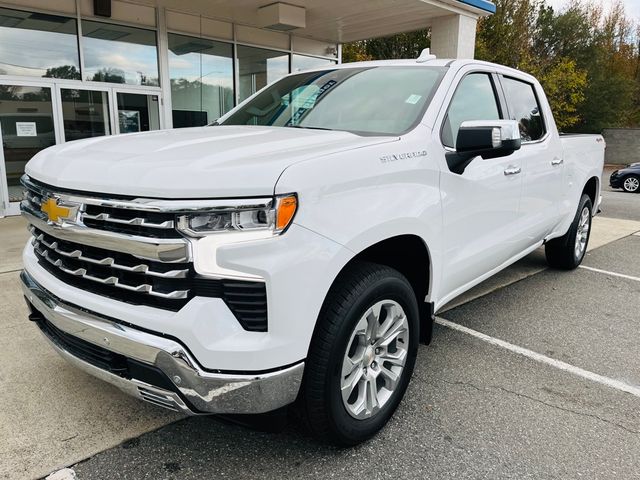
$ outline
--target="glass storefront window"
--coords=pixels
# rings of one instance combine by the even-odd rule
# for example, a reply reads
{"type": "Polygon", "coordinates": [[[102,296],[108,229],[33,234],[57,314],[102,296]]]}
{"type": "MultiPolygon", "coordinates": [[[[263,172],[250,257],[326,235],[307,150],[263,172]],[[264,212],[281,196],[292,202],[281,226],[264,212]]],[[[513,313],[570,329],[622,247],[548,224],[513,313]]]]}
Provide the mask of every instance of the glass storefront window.
{"type": "MultiPolygon", "coordinates": [[[[44,87],[31,87],[15,85],[0,85],[0,114],[1,148],[3,148],[8,189],[10,202],[16,202],[21,200],[23,190],[19,182],[27,162],[39,151],[56,143],[54,127],[51,89],[44,87]]],[[[0,177],[0,188],[2,182],[0,177]]]]}
{"type": "Polygon", "coordinates": [[[206,125],[217,119],[233,107],[233,53],[231,44],[169,33],[169,64],[173,119],[174,128],[206,125]]]}
{"type": "Polygon", "coordinates": [[[310,69],[326,67],[329,67],[338,63],[334,60],[305,56],[306,55],[293,54],[292,61],[292,72],[295,72],[310,69]]]}
{"type": "Polygon", "coordinates": [[[285,53],[276,51],[244,46],[238,46],[239,78],[239,91],[240,101],[245,99],[263,87],[289,73],[289,55],[285,53]]]}
{"type": "Polygon", "coordinates": [[[112,24],[83,20],[82,25],[84,63],[85,67],[83,74],[84,80],[136,85],[159,86],[158,63],[156,41],[156,35],[154,31],[112,24]]]}
{"type": "Polygon", "coordinates": [[[69,79],[80,79],[80,71],[78,49],[76,20],[66,17],[0,8],[0,75],[36,76],[69,79]]]}

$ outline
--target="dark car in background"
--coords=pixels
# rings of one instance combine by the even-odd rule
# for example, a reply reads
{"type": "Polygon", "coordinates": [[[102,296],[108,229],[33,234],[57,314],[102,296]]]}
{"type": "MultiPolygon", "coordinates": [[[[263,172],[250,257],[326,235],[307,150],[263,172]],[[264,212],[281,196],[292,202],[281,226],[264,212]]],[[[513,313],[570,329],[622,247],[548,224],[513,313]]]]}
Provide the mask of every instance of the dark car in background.
{"type": "Polygon", "coordinates": [[[610,186],[613,188],[620,188],[629,193],[636,193],[640,192],[640,162],[631,164],[624,168],[615,171],[611,174],[610,181],[610,186]]]}

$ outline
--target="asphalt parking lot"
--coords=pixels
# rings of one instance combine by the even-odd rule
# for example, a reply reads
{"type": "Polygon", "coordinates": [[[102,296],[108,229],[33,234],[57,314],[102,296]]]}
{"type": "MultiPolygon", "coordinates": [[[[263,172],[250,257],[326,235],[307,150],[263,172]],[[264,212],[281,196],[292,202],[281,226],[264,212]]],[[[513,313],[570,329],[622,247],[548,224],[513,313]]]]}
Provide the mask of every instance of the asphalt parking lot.
{"type": "Polygon", "coordinates": [[[0,348],[27,363],[28,372],[37,377],[42,365],[27,359],[42,355],[49,366],[40,389],[32,390],[32,378],[21,378],[21,385],[9,384],[21,370],[0,366],[0,380],[9,387],[10,393],[0,393],[5,412],[0,411],[0,475],[6,478],[33,478],[70,464],[79,479],[198,478],[444,478],[638,478],[640,460],[640,272],[640,197],[604,189],[603,216],[596,221],[590,250],[582,267],[572,272],[548,271],[538,251],[441,311],[432,344],[420,350],[414,378],[404,400],[390,424],[375,439],[353,449],[334,449],[309,438],[295,418],[286,421],[262,417],[246,419],[250,426],[241,426],[217,417],[180,418],[136,402],[65,365],[53,357],[23,317],[24,312],[11,295],[16,271],[1,270],[0,300],[10,333],[18,332],[18,339],[0,341],[0,348]],[[15,395],[31,403],[16,406],[15,395]]]}

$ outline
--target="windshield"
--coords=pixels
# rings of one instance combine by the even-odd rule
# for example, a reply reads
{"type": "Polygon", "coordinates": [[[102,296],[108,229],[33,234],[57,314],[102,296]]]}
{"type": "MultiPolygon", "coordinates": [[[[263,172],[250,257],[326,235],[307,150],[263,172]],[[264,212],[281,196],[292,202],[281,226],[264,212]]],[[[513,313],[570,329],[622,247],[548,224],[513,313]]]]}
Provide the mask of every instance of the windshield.
{"type": "Polygon", "coordinates": [[[419,121],[432,95],[445,72],[445,68],[431,67],[364,67],[359,68],[333,69],[301,73],[283,78],[261,92],[219,124],[224,125],[256,125],[349,131],[364,134],[398,135],[404,133],[419,121]]]}

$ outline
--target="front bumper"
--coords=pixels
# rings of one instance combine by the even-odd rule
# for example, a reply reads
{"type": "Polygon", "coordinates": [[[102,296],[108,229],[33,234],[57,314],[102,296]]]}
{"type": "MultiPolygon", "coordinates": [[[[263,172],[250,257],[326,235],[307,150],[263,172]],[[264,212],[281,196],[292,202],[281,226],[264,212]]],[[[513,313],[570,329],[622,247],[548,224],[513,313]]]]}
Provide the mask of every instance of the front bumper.
{"type": "Polygon", "coordinates": [[[610,186],[613,188],[622,188],[622,176],[617,175],[619,173],[616,169],[611,175],[609,181],[610,186]]]}
{"type": "Polygon", "coordinates": [[[212,373],[201,368],[188,350],[175,340],[127,326],[113,320],[65,303],[39,285],[27,272],[23,270],[21,277],[23,291],[32,311],[31,318],[39,323],[45,336],[61,356],[88,373],[112,384],[129,394],[157,405],[190,414],[225,413],[262,413],[274,410],[294,402],[297,396],[303,376],[304,363],[265,373],[247,374],[212,373]],[[115,354],[125,362],[133,362],[141,368],[119,370],[115,373],[91,362],[92,355],[81,356],[71,346],[90,344],[89,351],[106,355],[115,354]],[[145,368],[154,375],[140,375],[135,372],[144,372],[145,368]],[[70,338],[69,344],[64,343],[60,338],[70,338]],[[153,378],[161,378],[163,382],[153,382],[153,378]],[[56,336],[50,332],[60,332],[56,336]],[[46,325],[54,328],[42,328],[46,325]]]}

